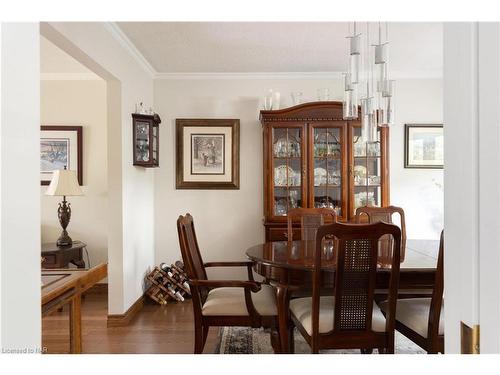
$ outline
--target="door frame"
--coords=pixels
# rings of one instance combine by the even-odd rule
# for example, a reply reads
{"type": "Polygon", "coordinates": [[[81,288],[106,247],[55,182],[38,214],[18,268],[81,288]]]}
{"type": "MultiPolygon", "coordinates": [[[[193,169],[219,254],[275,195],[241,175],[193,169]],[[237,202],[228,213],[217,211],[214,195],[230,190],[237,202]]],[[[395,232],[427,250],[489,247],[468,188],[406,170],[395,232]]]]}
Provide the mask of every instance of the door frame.
{"type": "Polygon", "coordinates": [[[444,105],[444,134],[445,140],[444,199],[445,243],[444,263],[445,299],[445,352],[450,353],[461,353],[462,337],[467,345],[466,338],[461,336],[461,323],[471,328],[480,327],[481,332],[478,350],[482,353],[500,353],[500,230],[500,150],[500,28],[498,23],[461,22],[463,23],[444,23],[444,77],[443,81],[444,105]]]}

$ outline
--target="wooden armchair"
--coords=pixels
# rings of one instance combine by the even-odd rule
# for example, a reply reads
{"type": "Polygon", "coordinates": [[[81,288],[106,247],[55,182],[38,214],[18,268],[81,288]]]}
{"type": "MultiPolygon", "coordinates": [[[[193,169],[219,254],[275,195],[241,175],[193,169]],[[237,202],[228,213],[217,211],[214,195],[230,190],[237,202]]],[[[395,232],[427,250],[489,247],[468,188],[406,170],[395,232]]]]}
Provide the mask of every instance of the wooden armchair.
{"type": "MultiPolygon", "coordinates": [[[[434,354],[440,352],[444,354],[444,329],[443,308],[444,274],[443,270],[444,242],[444,230],[441,233],[434,287],[431,298],[422,298],[398,299],[397,303],[396,318],[396,329],[425,350],[430,354],[434,354]]],[[[380,303],[381,310],[386,312],[387,306],[387,301],[380,303]]]]}
{"type": "Polygon", "coordinates": [[[317,229],[321,226],[325,224],[325,218],[331,217],[332,222],[336,222],[336,214],[333,209],[325,208],[296,208],[290,210],[287,215],[287,236],[288,241],[293,241],[293,223],[294,219],[300,219],[301,227],[301,240],[315,240],[317,229]]]}
{"type": "MultiPolygon", "coordinates": [[[[393,214],[399,214],[400,218],[401,240],[401,261],[404,261],[406,245],[406,237],[405,216],[404,211],[402,208],[394,206],[390,206],[386,207],[358,207],[356,210],[356,223],[361,223],[365,215],[368,219],[368,223],[385,222],[393,225],[393,214]]],[[[379,240],[379,259],[383,262],[390,261],[391,252],[392,246],[391,242],[392,240],[390,236],[385,236],[379,240]]]]}
{"type": "Polygon", "coordinates": [[[390,280],[388,313],[385,317],[374,301],[374,293],[376,281],[378,241],[383,235],[391,235],[394,239],[394,249],[400,249],[401,231],[397,226],[384,223],[353,225],[336,223],[320,227],[317,232],[313,277],[313,297],[299,298],[290,301],[290,315],[293,323],[311,347],[312,353],[318,353],[320,349],[361,349],[363,353],[378,348],[379,352],[394,353],[394,339],[395,313],[400,266],[399,251],[394,251],[390,280]],[[322,240],[328,236],[333,236],[338,243],[338,255],[335,267],[335,284],[333,292],[328,296],[321,296],[322,288],[322,271],[321,256],[323,252],[322,240]]]}
{"type": "Polygon", "coordinates": [[[180,245],[182,256],[190,282],[195,322],[195,337],[194,354],[202,353],[210,326],[243,326],[272,328],[271,337],[271,342],[276,351],[279,351],[279,336],[274,328],[278,327],[277,316],[276,296],[273,287],[254,281],[252,271],[252,263],[247,261],[239,262],[217,262],[203,263],[196,236],[192,217],[189,213],[184,216],[178,216],[177,225],[180,245]],[[247,267],[248,281],[232,280],[208,280],[205,268],[210,267],[247,267]]]}

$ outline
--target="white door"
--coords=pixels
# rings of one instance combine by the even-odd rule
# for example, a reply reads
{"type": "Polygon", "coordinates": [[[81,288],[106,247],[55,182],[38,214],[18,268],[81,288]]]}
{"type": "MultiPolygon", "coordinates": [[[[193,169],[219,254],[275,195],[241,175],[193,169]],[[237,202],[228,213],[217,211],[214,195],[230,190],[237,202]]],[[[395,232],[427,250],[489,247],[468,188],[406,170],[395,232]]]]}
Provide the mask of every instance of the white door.
{"type": "Polygon", "coordinates": [[[469,327],[480,326],[480,353],[500,353],[500,150],[500,28],[498,23],[445,23],[444,28],[444,86],[445,189],[445,352],[450,353],[461,353],[461,322],[469,327]]]}

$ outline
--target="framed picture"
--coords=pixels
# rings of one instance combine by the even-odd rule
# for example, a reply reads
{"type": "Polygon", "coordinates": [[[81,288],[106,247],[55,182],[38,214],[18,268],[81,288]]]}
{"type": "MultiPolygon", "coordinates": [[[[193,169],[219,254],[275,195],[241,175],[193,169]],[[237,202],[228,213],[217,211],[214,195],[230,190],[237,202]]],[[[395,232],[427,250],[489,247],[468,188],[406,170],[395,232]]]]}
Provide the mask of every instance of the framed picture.
{"type": "Polygon", "coordinates": [[[239,189],[239,119],[176,119],[176,189],[239,189]]]}
{"type": "Polygon", "coordinates": [[[66,166],[67,169],[76,171],[78,178],[79,184],[83,185],[82,148],[82,126],[41,126],[40,146],[40,173],[41,185],[49,185],[52,178],[52,170],[62,169],[66,166]]]}
{"type": "Polygon", "coordinates": [[[405,168],[415,168],[442,169],[444,165],[444,145],[443,124],[431,124],[427,125],[419,124],[405,124],[405,168]]]}

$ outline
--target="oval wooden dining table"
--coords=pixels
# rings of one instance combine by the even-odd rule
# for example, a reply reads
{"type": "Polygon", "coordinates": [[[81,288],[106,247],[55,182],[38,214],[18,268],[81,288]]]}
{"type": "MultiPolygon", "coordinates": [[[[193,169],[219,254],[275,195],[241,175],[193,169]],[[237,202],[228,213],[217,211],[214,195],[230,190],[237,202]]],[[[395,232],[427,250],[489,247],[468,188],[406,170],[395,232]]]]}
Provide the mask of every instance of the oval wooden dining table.
{"type": "MultiPolygon", "coordinates": [[[[246,256],[254,262],[253,270],[276,286],[280,341],[282,352],[289,353],[292,344],[289,323],[289,301],[293,294],[300,293],[307,294],[312,287],[313,262],[316,241],[295,241],[291,242],[270,242],[253,246],[247,249],[246,256]]],[[[404,259],[401,263],[399,289],[400,293],[418,296],[420,291],[427,291],[433,288],[437,261],[434,257],[407,247],[405,253],[404,259]]],[[[322,275],[324,288],[332,288],[334,283],[336,256],[333,246],[325,246],[322,256],[322,267],[324,271],[322,275]]],[[[390,269],[390,259],[379,256],[376,289],[381,293],[389,287],[390,269]]]]}

